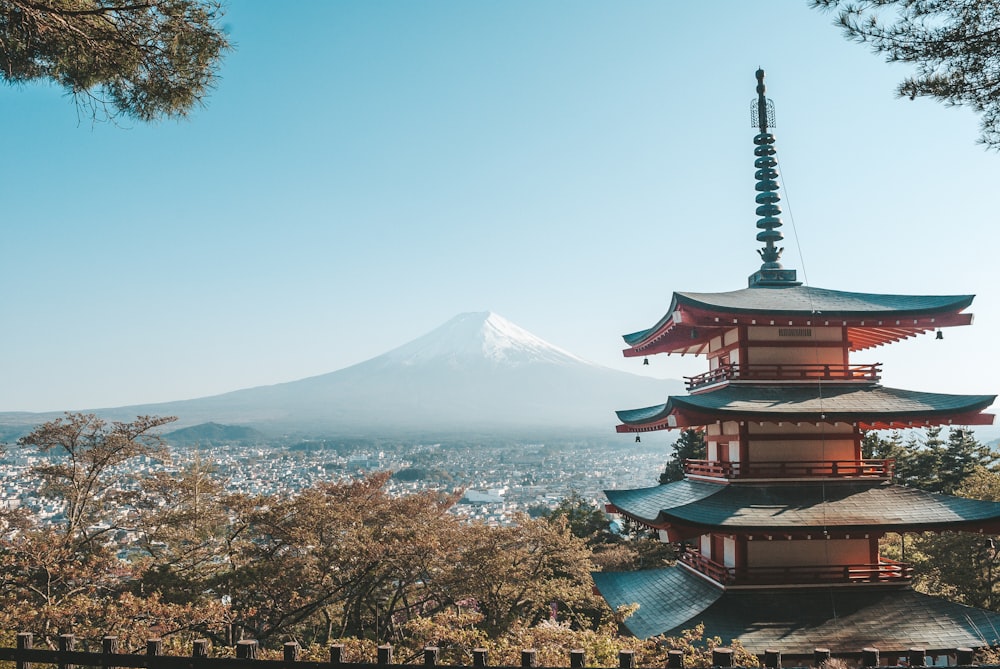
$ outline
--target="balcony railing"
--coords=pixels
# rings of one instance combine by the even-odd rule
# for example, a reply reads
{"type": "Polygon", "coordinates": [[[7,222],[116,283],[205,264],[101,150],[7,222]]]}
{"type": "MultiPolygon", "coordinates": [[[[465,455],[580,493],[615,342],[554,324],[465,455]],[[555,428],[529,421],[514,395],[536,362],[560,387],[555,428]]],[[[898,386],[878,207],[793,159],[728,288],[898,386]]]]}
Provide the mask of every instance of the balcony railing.
{"type": "Polygon", "coordinates": [[[873,564],[816,565],[801,565],[733,568],[725,566],[703,556],[696,549],[689,549],[679,556],[682,563],[723,585],[808,585],[838,583],[906,583],[912,578],[912,565],[883,558],[873,564]]]}
{"type": "Polygon", "coordinates": [[[684,462],[684,470],[686,475],[726,479],[769,479],[822,477],[829,478],[893,478],[895,459],[830,460],[765,462],[734,462],[688,459],[684,462]]]}
{"type": "Polygon", "coordinates": [[[688,391],[725,381],[814,381],[818,380],[837,381],[854,381],[877,382],[881,377],[881,362],[872,364],[733,364],[723,365],[700,375],[685,377],[688,391]]]}

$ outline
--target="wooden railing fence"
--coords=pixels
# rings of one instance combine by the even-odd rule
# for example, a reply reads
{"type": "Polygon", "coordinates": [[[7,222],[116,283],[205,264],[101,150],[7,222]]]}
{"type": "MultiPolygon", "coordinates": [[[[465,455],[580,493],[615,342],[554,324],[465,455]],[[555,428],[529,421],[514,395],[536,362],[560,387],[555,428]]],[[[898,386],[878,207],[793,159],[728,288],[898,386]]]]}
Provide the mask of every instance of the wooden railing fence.
{"type": "MultiPolygon", "coordinates": [[[[147,640],[146,654],[119,654],[118,637],[108,636],[102,638],[102,652],[83,652],[75,650],[75,636],[67,634],[59,636],[59,650],[33,648],[32,633],[18,633],[16,648],[0,648],[0,661],[14,662],[16,669],[33,669],[33,664],[42,664],[64,669],[81,669],[85,667],[99,667],[103,669],[143,668],[153,669],[383,669],[393,666],[420,666],[441,669],[464,669],[470,666],[476,669],[516,669],[488,664],[488,650],[480,648],[472,650],[473,665],[439,665],[439,648],[424,647],[421,661],[413,664],[394,663],[392,645],[378,645],[375,662],[346,662],[343,657],[344,645],[336,644],[329,647],[329,661],[299,661],[300,647],[296,642],[284,643],[282,660],[258,659],[259,643],[254,640],[241,640],[235,645],[236,657],[208,657],[209,644],[207,640],[194,640],[191,656],[164,656],[162,639],[147,640]]],[[[930,657],[925,649],[917,648],[885,658],[889,662],[880,665],[880,654],[878,648],[865,648],[858,652],[832,654],[828,648],[815,648],[809,664],[801,664],[803,656],[795,656],[799,663],[783,665],[788,669],[821,668],[824,662],[834,657],[851,660],[859,667],[897,666],[902,667],[929,666],[930,657]]],[[[977,666],[981,669],[1000,669],[1000,665],[974,665],[974,649],[958,648],[940,654],[950,656],[955,662],[951,667],[968,667],[977,666]]],[[[733,649],[717,648],[712,651],[712,668],[735,669],[733,649]]],[[[773,669],[783,668],[781,650],[766,650],[759,658],[763,667],[773,669]]],[[[568,667],[547,669],[583,669],[587,667],[584,649],[568,650],[568,667]]],[[[526,649],[521,651],[520,669],[539,669],[536,650],[526,649]]],[[[666,669],[684,669],[686,664],[682,650],[669,650],[666,665],[666,669]]],[[[618,669],[636,669],[635,651],[623,650],[618,653],[618,669]]]]}

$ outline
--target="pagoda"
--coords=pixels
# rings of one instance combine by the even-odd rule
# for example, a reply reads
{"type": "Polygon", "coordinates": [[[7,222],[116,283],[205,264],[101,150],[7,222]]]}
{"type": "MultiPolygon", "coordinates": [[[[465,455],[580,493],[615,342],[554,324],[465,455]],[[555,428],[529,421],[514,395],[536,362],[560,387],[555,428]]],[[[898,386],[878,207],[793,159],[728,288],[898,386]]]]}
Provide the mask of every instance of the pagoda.
{"type": "Polygon", "coordinates": [[[652,327],[625,336],[627,358],[661,353],[705,355],[709,371],[687,379],[688,396],[669,397],[663,404],[618,412],[620,433],[693,428],[705,433],[706,459],[686,461],[684,480],[648,488],[606,491],[610,510],[658,532],[662,540],[679,544],[679,559],[673,567],[628,573],[594,573],[595,585],[611,606],[640,605],[624,625],[636,636],[674,635],[704,622],[706,635],[738,640],[752,653],[775,649],[790,657],[811,657],[818,646],[849,654],[873,646],[891,658],[917,647],[941,655],[958,648],[996,644],[1000,638],[1000,614],[945,601],[912,590],[910,565],[880,556],[879,539],[888,533],[947,532],[1000,532],[1000,504],[932,493],[893,483],[893,461],[862,458],[862,435],[872,430],[991,424],[994,416],[984,413],[996,396],[940,394],[883,387],[880,363],[855,362],[851,354],[944,328],[972,324],[971,295],[900,295],[835,291],[805,285],[782,263],[780,203],[772,103],[765,97],[764,72],[758,69],[754,103],[757,236],[762,263],[743,289],[720,293],[674,292],[665,315],[652,327]]]}

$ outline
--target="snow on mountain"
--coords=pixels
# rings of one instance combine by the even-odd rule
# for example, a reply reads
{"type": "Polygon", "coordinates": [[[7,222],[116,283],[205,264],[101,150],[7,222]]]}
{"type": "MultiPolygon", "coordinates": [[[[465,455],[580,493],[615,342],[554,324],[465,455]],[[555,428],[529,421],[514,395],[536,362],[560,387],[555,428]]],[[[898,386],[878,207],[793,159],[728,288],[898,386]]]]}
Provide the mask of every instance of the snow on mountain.
{"type": "Polygon", "coordinates": [[[385,366],[411,366],[443,363],[453,367],[461,367],[475,363],[487,362],[500,366],[517,366],[543,362],[557,364],[589,363],[567,351],[545,341],[499,315],[490,312],[460,314],[436,329],[406,344],[377,357],[373,361],[385,366]]]}

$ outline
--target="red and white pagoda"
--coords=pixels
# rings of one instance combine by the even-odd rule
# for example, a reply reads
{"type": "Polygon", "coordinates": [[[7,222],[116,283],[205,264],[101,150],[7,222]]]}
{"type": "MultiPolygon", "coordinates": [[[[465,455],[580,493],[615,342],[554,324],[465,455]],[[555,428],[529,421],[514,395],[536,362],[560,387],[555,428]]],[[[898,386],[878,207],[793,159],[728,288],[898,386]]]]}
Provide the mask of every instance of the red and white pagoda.
{"type": "Polygon", "coordinates": [[[680,353],[706,356],[709,371],[688,380],[689,395],[669,398],[664,404],[619,412],[619,433],[693,427],[706,433],[707,459],[687,462],[685,480],[649,488],[605,492],[615,511],[657,531],[663,539],[683,546],[678,565],[651,571],[594,574],[596,586],[612,607],[638,603],[640,608],[624,623],[635,636],[671,635],[704,622],[707,635],[739,640],[752,653],[775,647],[788,656],[811,656],[817,646],[850,653],[872,645],[891,656],[919,646],[933,653],[998,643],[1000,615],[921,594],[910,588],[910,566],[880,556],[879,539],[886,534],[932,531],[1000,532],[1000,504],[942,495],[893,484],[893,461],[862,458],[861,437],[868,430],[991,424],[994,416],[983,413],[996,396],[938,394],[880,386],[880,364],[853,360],[851,354],[946,327],[972,324],[971,295],[894,295],[835,291],[804,285],[780,261],[782,239],[772,109],[764,94],[763,71],[757,71],[755,155],[759,252],[763,263],[744,289],[720,293],[674,292],[665,315],[651,328],[625,336],[627,356],[680,353]]]}

